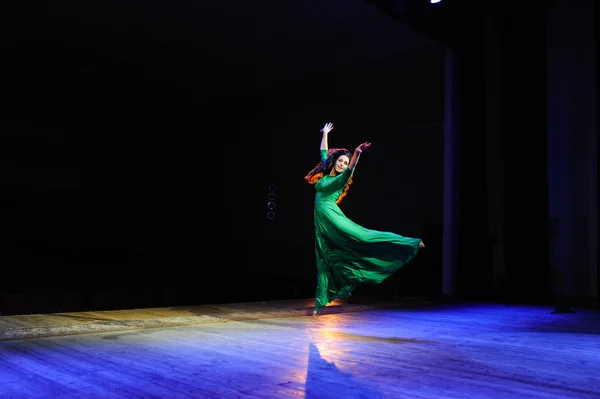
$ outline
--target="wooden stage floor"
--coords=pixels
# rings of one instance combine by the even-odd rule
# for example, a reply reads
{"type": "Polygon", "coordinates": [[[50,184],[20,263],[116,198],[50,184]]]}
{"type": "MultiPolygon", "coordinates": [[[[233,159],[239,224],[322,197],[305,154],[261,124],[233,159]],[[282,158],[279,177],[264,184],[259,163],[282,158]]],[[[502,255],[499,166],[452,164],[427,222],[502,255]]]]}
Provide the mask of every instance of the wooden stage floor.
{"type": "Polygon", "coordinates": [[[600,398],[600,311],[578,309],[572,314],[552,314],[552,307],[469,303],[438,303],[416,300],[385,303],[366,300],[348,304],[335,303],[322,316],[310,317],[312,300],[299,300],[114,311],[0,317],[0,398],[240,398],[374,399],[385,398],[496,398],[500,399],[547,398],[600,398]]]}

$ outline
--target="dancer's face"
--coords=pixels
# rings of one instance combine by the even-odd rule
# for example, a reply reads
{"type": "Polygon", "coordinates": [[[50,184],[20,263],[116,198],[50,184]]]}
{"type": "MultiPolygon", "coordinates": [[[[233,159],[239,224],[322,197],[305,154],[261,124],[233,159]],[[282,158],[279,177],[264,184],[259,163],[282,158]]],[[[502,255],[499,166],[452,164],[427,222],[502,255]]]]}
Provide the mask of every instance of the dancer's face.
{"type": "Polygon", "coordinates": [[[339,174],[343,172],[348,167],[349,163],[349,157],[345,155],[340,155],[342,156],[338,157],[335,163],[333,170],[335,174],[339,174]]]}

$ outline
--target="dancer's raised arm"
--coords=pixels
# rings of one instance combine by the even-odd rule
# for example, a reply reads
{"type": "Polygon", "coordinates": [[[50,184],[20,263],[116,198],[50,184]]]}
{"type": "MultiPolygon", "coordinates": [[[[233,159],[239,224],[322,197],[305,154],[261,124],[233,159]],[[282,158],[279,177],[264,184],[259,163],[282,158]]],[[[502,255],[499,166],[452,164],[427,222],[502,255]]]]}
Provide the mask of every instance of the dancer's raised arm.
{"type": "Polygon", "coordinates": [[[360,144],[355,150],[349,163],[348,167],[350,170],[354,170],[357,164],[361,154],[366,148],[370,147],[371,143],[367,142],[360,144]]]}
{"type": "Polygon", "coordinates": [[[324,125],[324,127],[320,130],[322,133],[322,138],[320,146],[320,150],[323,151],[328,151],[328,133],[333,129],[333,125],[330,121],[324,125]]]}

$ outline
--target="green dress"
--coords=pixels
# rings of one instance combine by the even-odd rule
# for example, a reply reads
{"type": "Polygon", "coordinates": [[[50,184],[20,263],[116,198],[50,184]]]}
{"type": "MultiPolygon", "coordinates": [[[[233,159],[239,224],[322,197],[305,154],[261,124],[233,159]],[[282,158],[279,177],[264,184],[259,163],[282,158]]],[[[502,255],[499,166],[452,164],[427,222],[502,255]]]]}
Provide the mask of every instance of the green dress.
{"type": "MultiPolygon", "coordinates": [[[[347,298],[360,283],[380,283],[414,258],[419,250],[420,239],[401,236],[395,233],[366,229],[347,218],[336,203],[354,171],[347,168],[344,172],[336,176],[325,175],[315,183],[316,194],[314,208],[315,248],[318,277],[314,309],[318,311],[337,298],[347,298]]],[[[327,151],[321,149],[321,160],[327,159],[327,151]]]]}

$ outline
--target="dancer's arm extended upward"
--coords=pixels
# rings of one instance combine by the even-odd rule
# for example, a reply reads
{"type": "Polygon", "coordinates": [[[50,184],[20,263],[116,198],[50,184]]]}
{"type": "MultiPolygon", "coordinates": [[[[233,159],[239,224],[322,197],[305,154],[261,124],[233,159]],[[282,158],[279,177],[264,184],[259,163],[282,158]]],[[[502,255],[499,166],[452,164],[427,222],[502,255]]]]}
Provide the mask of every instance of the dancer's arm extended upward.
{"type": "Polygon", "coordinates": [[[322,133],[322,138],[320,146],[320,150],[328,151],[328,134],[332,129],[333,131],[333,123],[329,122],[324,125],[324,127],[320,130],[322,133]]]}
{"type": "Polygon", "coordinates": [[[348,169],[353,170],[354,170],[357,164],[361,154],[363,150],[364,150],[369,147],[370,147],[371,143],[367,142],[360,144],[355,150],[349,163],[348,169]]]}

